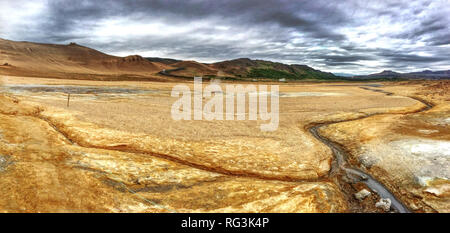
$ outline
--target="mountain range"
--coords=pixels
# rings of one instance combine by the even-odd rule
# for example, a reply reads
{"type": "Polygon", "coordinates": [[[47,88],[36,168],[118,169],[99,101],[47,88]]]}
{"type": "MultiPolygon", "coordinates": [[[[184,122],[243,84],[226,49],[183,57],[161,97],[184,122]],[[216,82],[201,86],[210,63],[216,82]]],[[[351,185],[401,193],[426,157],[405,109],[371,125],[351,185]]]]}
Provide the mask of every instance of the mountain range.
{"type": "Polygon", "coordinates": [[[207,64],[194,61],[152,57],[146,58],[136,55],[121,57],[109,55],[93,49],[74,43],[64,45],[23,42],[0,39],[0,74],[23,76],[50,77],[61,78],[111,80],[165,80],[173,78],[191,78],[195,76],[250,80],[258,79],[275,80],[283,79],[292,80],[337,79],[337,77],[330,73],[317,70],[305,65],[291,65],[275,62],[242,58],[207,64]]]}
{"type": "Polygon", "coordinates": [[[403,79],[417,79],[421,78],[434,79],[450,78],[450,71],[427,71],[402,74],[391,71],[384,71],[380,73],[362,76],[340,77],[328,72],[320,71],[306,65],[296,64],[285,64],[277,62],[241,58],[206,64],[189,60],[180,60],[168,58],[149,57],[145,58],[138,55],[132,55],[124,57],[114,56],[74,43],[64,45],[58,44],[48,44],[28,42],[22,42],[0,39],[0,74],[8,75],[81,79],[104,80],[142,80],[165,81],[180,78],[191,79],[195,76],[214,78],[250,80],[334,80],[403,79]]]}
{"type": "Polygon", "coordinates": [[[354,76],[351,78],[358,79],[450,79],[450,70],[434,71],[429,70],[425,70],[420,72],[400,73],[389,70],[385,70],[381,72],[368,75],[354,76]]]}

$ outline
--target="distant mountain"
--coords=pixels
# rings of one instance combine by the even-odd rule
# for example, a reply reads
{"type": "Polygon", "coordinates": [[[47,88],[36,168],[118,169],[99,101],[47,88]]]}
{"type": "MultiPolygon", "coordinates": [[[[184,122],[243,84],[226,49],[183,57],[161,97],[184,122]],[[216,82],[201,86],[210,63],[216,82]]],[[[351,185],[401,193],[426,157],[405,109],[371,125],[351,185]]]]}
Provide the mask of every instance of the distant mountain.
{"type": "Polygon", "coordinates": [[[450,79],[450,70],[435,71],[427,70],[423,70],[425,71],[417,72],[413,72],[405,74],[402,74],[409,78],[418,78],[437,79],[450,79]]]}
{"type": "Polygon", "coordinates": [[[450,70],[437,71],[425,70],[420,72],[400,73],[388,70],[386,70],[379,73],[372,74],[368,75],[358,76],[351,77],[354,79],[450,79],[450,70]]]}

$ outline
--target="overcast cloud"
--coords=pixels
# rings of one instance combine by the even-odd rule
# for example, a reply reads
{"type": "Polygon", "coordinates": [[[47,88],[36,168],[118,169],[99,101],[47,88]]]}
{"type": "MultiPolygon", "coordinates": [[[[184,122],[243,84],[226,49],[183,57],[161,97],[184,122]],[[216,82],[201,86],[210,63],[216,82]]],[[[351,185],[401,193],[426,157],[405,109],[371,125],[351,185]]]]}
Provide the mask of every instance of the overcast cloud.
{"type": "Polygon", "coordinates": [[[450,0],[388,1],[352,0],[348,1],[314,0],[305,1],[281,0],[182,0],[178,1],[162,0],[105,0],[101,1],[91,0],[74,1],[40,0],[0,0],[0,37],[5,39],[52,43],[64,43],[75,42],[111,54],[124,56],[134,54],[196,60],[204,62],[210,62],[243,57],[276,61],[292,64],[306,64],[325,71],[364,74],[389,69],[402,72],[408,72],[429,69],[437,70],[450,69],[450,0]]]}

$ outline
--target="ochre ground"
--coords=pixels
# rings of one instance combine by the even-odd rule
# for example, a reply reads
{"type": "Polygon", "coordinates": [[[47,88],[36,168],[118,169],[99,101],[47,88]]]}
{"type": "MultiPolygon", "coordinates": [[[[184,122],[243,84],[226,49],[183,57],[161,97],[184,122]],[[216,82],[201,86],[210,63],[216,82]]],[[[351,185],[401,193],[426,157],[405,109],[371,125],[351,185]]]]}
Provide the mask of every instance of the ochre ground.
{"type": "MultiPolygon", "coordinates": [[[[428,89],[421,83],[389,83],[379,88],[394,92],[399,95],[390,96],[363,89],[356,83],[323,83],[285,84],[280,86],[280,91],[292,97],[280,97],[280,122],[278,130],[271,132],[263,132],[259,130],[260,121],[173,121],[170,114],[171,105],[176,99],[169,96],[174,83],[148,82],[110,82],[49,79],[3,76],[2,81],[5,85],[28,84],[50,84],[84,86],[115,86],[153,90],[158,92],[146,94],[71,94],[70,108],[66,106],[67,94],[55,92],[4,92],[0,97],[0,210],[4,212],[259,212],[347,212],[352,198],[343,194],[339,188],[328,176],[333,158],[330,149],[317,140],[304,129],[310,123],[355,118],[373,113],[390,113],[388,117],[402,117],[402,113],[420,109],[424,105],[417,101],[403,96],[418,95],[424,98],[432,98],[425,95],[436,91],[428,89]],[[300,96],[306,93],[315,93],[316,96],[300,96]]],[[[356,157],[369,140],[354,136],[352,132],[366,129],[359,124],[351,127],[343,127],[326,133],[344,145],[356,157]]],[[[397,188],[394,178],[399,175],[384,167],[372,166],[373,172],[390,187],[397,188]]],[[[447,211],[445,195],[428,197],[437,204],[426,208],[416,203],[418,211],[447,211]]],[[[440,103],[432,110],[448,118],[448,102],[443,95],[432,101],[440,103]]],[[[438,140],[449,140],[447,132],[443,130],[438,140]]],[[[405,115],[407,123],[413,115],[405,115]]],[[[357,120],[341,124],[357,124],[357,120]]],[[[446,185],[444,179],[438,185],[446,185]]],[[[381,136],[384,141],[390,137],[381,136]]],[[[329,127],[341,127],[337,124],[329,127]]]]}

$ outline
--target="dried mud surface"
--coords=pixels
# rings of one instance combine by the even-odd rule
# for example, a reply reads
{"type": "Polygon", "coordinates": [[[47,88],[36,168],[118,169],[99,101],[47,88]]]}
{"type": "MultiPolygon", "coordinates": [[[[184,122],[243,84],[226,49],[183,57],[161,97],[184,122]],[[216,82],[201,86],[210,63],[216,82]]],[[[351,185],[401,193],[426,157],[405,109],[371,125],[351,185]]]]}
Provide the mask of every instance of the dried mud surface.
{"type": "MultiPolygon", "coordinates": [[[[376,194],[365,205],[358,202],[351,196],[364,186],[359,184],[349,185],[339,185],[330,175],[334,159],[330,148],[319,141],[306,130],[307,126],[319,122],[352,119],[375,113],[390,113],[388,117],[399,117],[404,112],[413,111],[422,107],[421,103],[406,97],[411,94],[403,91],[426,91],[422,84],[406,84],[398,86],[399,96],[389,96],[360,88],[360,85],[306,84],[282,85],[279,90],[290,97],[280,98],[280,126],[277,131],[268,133],[259,131],[259,121],[175,121],[170,118],[170,107],[175,99],[170,96],[170,89],[177,83],[151,83],[121,82],[119,88],[137,88],[147,90],[143,93],[84,93],[71,95],[70,107],[66,107],[66,94],[61,92],[4,90],[0,97],[0,197],[0,210],[4,212],[340,212],[379,211],[371,205],[376,201],[376,194]],[[331,95],[325,93],[339,93],[331,95]]],[[[107,82],[71,80],[67,81],[9,77],[2,78],[5,85],[37,84],[42,85],[63,84],[100,87],[112,85],[107,82]]],[[[363,143],[357,144],[355,139],[341,140],[344,130],[339,129],[334,133],[328,133],[329,129],[347,123],[340,123],[328,126],[323,133],[341,144],[357,158],[357,153],[351,148],[364,147],[363,143]]],[[[392,174],[370,171],[397,195],[397,186],[391,185],[392,174]]],[[[449,140],[444,130],[439,140],[449,140]]],[[[436,211],[430,207],[416,210],[421,211],[436,211]]],[[[359,160],[350,158],[355,165],[362,164],[359,160]]],[[[444,116],[449,113],[440,111],[444,116]]]]}

